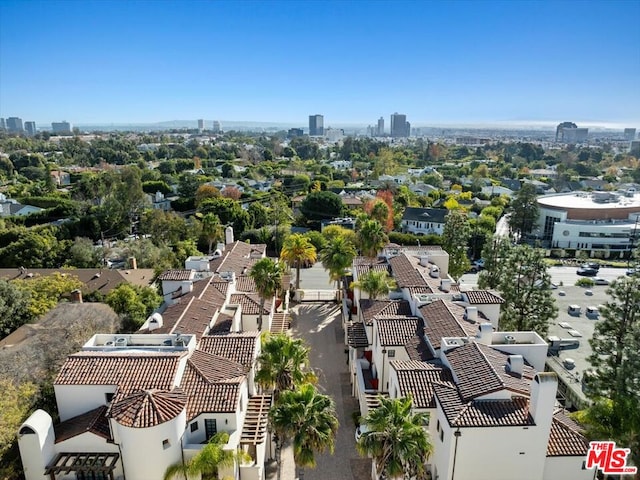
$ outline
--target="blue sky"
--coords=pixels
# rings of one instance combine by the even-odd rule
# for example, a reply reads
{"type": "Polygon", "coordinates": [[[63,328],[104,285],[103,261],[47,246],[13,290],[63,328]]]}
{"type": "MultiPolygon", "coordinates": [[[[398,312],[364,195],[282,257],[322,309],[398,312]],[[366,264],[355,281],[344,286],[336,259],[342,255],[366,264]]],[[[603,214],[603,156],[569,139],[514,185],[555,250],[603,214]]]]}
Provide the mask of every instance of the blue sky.
{"type": "Polygon", "coordinates": [[[308,114],[324,113],[325,124],[372,123],[395,112],[405,113],[413,124],[577,121],[594,124],[615,123],[640,126],[640,0],[608,1],[405,2],[361,1],[198,2],[146,1],[0,1],[0,114],[44,123],[65,119],[75,124],[136,123],[204,118],[307,124],[308,114]]]}

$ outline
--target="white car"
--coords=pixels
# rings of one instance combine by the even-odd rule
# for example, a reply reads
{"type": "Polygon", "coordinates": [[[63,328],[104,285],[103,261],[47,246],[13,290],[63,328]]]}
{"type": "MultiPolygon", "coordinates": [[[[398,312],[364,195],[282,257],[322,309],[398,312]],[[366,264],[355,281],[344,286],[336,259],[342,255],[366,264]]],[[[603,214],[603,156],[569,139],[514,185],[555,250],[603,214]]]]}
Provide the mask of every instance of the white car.
{"type": "Polygon", "coordinates": [[[595,285],[609,285],[610,282],[607,280],[603,278],[599,277],[594,277],[593,280],[595,285]]]}

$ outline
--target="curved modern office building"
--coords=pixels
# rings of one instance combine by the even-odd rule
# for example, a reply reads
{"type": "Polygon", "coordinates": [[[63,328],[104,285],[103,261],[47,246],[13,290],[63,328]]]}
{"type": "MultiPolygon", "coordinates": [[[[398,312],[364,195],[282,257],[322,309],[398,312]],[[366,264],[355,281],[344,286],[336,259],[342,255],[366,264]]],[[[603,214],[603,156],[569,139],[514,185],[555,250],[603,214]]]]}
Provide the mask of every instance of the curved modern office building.
{"type": "Polygon", "coordinates": [[[538,197],[539,215],[539,228],[543,240],[549,248],[583,250],[591,252],[604,252],[604,256],[614,258],[623,257],[634,245],[634,241],[640,232],[640,194],[633,188],[624,191],[610,192],[577,192],[547,195],[538,197]]]}

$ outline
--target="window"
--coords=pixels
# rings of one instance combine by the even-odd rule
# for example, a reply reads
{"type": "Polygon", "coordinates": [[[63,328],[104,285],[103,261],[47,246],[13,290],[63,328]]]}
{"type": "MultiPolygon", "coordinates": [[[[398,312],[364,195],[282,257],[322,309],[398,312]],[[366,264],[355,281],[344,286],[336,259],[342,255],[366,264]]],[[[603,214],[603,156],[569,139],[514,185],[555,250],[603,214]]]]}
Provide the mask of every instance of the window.
{"type": "Polygon", "coordinates": [[[444,436],[444,432],[442,429],[440,432],[440,439],[442,443],[443,441],[444,436]]]}
{"type": "Polygon", "coordinates": [[[191,423],[190,427],[190,431],[193,432],[197,431],[199,427],[198,424],[197,420],[196,422],[191,423]]]}
{"type": "Polygon", "coordinates": [[[112,400],[114,396],[114,393],[105,393],[105,397],[106,401],[107,404],[111,403],[112,400]]]}
{"type": "Polygon", "coordinates": [[[169,439],[164,439],[162,443],[163,449],[165,449],[165,450],[171,447],[171,445],[169,439]]]}
{"type": "Polygon", "coordinates": [[[391,350],[393,349],[389,350],[388,351],[388,357],[390,358],[394,358],[395,356],[395,350],[391,350]]]}
{"type": "Polygon", "coordinates": [[[215,419],[206,419],[204,420],[205,424],[205,428],[206,436],[207,440],[217,433],[217,423],[215,419]]]}
{"type": "Polygon", "coordinates": [[[441,431],[441,427],[439,419],[437,421],[437,432],[440,432],[441,431]]]}

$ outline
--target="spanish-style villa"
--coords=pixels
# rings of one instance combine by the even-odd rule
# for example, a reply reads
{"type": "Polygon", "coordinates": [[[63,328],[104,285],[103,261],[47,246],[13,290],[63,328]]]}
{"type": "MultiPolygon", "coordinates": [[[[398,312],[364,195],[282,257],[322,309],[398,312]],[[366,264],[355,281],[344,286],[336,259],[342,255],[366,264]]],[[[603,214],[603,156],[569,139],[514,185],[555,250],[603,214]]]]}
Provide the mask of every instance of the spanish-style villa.
{"type": "MultiPolygon", "coordinates": [[[[61,423],[55,425],[49,413],[39,409],[20,426],[19,447],[27,480],[97,479],[160,480],[168,466],[196,455],[211,436],[220,431],[228,431],[230,438],[224,449],[245,451],[251,459],[220,471],[221,476],[241,480],[263,480],[265,459],[274,457],[274,444],[267,428],[267,416],[271,403],[271,395],[260,393],[253,379],[260,350],[260,336],[257,319],[260,313],[260,302],[253,282],[247,274],[252,265],[265,255],[266,246],[233,241],[221,246],[214,256],[188,259],[187,264],[198,269],[167,271],[161,277],[168,306],[162,313],[154,313],[137,333],[116,335],[97,334],[87,341],[82,350],[68,357],[53,384],[61,423]]],[[[263,313],[263,330],[284,331],[287,324],[286,313],[276,312],[276,302],[272,299],[266,302],[263,313]]]]}
{"type": "Polygon", "coordinates": [[[525,480],[594,479],[594,471],[583,468],[589,445],[577,424],[567,417],[556,401],[557,379],[554,373],[544,372],[548,345],[536,332],[501,332],[498,323],[502,298],[491,291],[462,289],[448,277],[448,255],[438,247],[400,247],[391,245],[375,260],[359,258],[354,261],[352,272],[354,280],[371,269],[388,271],[396,280],[397,290],[384,299],[369,300],[364,292],[354,291],[352,321],[345,321],[345,341],[348,346],[352,394],[358,398],[362,417],[378,405],[380,395],[395,398],[411,395],[414,410],[429,413],[428,429],[434,447],[433,454],[426,461],[430,478],[464,480],[525,480]]]}

